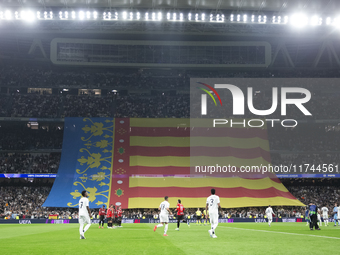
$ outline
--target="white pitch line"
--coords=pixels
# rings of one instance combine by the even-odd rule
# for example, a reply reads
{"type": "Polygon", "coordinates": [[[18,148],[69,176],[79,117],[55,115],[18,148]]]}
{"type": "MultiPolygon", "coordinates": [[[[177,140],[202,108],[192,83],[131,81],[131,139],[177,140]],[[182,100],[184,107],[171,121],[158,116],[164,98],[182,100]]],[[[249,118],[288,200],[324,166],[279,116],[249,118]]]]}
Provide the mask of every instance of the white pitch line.
{"type": "Polygon", "coordinates": [[[242,228],[230,227],[221,226],[219,227],[226,228],[242,230],[255,231],[261,232],[274,233],[283,234],[294,235],[305,236],[318,237],[322,238],[335,239],[340,240],[340,238],[338,237],[321,236],[317,235],[303,234],[293,233],[285,232],[271,231],[265,230],[249,229],[242,228]]]}

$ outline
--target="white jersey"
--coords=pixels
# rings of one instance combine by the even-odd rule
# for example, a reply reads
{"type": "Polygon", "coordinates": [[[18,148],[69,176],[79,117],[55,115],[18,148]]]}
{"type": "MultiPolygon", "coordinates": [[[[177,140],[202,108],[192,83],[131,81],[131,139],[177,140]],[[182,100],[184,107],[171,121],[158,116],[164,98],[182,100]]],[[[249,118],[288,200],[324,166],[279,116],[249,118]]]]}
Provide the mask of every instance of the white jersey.
{"type": "Polygon", "coordinates": [[[321,209],[323,216],[328,215],[328,211],[329,211],[327,207],[322,207],[321,209]]]}
{"type": "Polygon", "coordinates": [[[161,212],[159,213],[162,215],[168,215],[169,213],[167,209],[168,207],[169,209],[170,205],[168,201],[163,201],[160,205],[159,207],[161,208],[161,212]]]}
{"type": "Polygon", "coordinates": [[[210,214],[217,213],[218,213],[218,204],[220,203],[220,199],[219,196],[215,195],[212,195],[208,197],[206,203],[207,203],[209,208],[208,209],[210,213],[210,214]]]}
{"type": "Polygon", "coordinates": [[[88,206],[89,208],[89,202],[88,198],[84,197],[82,197],[79,201],[79,216],[89,216],[89,214],[87,208],[88,206]]]}
{"type": "Polygon", "coordinates": [[[271,207],[268,207],[265,212],[268,217],[272,217],[272,213],[273,215],[274,213],[271,207]]]}

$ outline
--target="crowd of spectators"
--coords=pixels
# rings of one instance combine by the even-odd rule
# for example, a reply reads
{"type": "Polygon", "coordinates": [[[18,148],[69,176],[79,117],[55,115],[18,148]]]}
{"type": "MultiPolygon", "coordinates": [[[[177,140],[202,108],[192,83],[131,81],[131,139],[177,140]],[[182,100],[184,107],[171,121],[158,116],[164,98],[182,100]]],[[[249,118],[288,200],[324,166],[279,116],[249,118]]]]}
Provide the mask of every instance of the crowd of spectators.
{"type": "Polygon", "coordinates": [[[56,127],[44,128],[40,127],[37,129],[33,129],[29,127],[20,125],[9,125],[5,126],[0,126],[0,150],[26,150],[49,149],[62,149],[63,133],[63,129],[60,127],[56,127]]]}
{"type": "Polygon", "coordinates": [[[59,165],[60,159],[60,153],[33,154],[23,153],[0,153],[0,173],[57,173],[59,165]]]}
{"type": "MultiPolygon", "coordinates": [[[[0,218],[8,217],[13,218],[17,216],[21,218],[47,218],[51,214],[57,214],[61,219],[78,218],[77,208],[46,208],[42,206],[48,195],[51,188],[50,186],[2,186],[0,189],[0,218]]],[[[338,181],[333,179],[304,179],[291,179],[285,180],[288,190],[298,199],[305,204],[312,202],[316,203],[320,207],[327,206],[331,212],[335,202],[339,202],[340,196],[340,190],[338,181]]],[[[249,217],[264,218],[265,207],[226,208],[222,207],[220,211],[220,217],[228,217],[249,218],[249,217]]],[[[157,209],[140,208],[142,209],[125,209],[123,213],[123,218],[157,218],[159,213],[157,209]]],[[[273,209],[277,217],[299,217],[304,216],[305,207],[279,206],[274,206],[273,209]]],[[[190,208],[185,211],[186,215],[194,219],[197,208],[190,208]]],[[[98,216],[98,210],[92,209],[91,211],[94,218],[98,216]]],[[[174,206],[172,206],[171,210],[174,210],[174,206]]],[[[204,210],[204,208],[199,209],[204,210]]]]}

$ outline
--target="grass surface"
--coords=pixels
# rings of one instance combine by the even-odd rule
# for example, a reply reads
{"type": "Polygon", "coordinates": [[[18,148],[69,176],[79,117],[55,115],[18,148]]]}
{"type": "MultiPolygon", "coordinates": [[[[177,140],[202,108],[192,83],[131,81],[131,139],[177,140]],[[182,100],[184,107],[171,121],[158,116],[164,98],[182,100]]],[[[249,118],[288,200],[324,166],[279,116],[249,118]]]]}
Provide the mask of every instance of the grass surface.
{"type": "Polygon", "coordinates": [[[322,227],[321,231],[310,231],[305,223],[273,223],[271,227],[264,223],[227,223],[218,225],[216,233],[217,239],[211,239],[208,233],[209,226],[197,226],[192,223],[190,228],[185,224],[181,224],[180,231],[175,231],[176,224],[169,224],[168,237],[163,237],[163,228],[159,228],[153,233],[154,224],[123,224],[123,228],[113,229],[98,229],[98,225],[92,225],[85,235],[86,240],[79,240],[79,224],[48,224],[17,225],[11,224],[0,225],[0,255],[9,254],[118,254],[174,254],[178,255],[183,254],[271,254],[337,254],[337,247],[340,242],[340,227],[333,227],[333,222],[327,227],[322,227]]]}

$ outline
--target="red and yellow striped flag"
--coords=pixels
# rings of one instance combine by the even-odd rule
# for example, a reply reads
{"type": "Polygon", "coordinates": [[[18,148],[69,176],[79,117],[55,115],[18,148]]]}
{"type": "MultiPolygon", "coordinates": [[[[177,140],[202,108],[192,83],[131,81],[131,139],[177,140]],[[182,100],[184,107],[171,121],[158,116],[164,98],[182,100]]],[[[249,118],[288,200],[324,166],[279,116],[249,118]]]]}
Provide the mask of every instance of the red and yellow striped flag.
{"type": "Polygon", "coordinates": [[[235,128],[227,127],[208,130],[204,121],[184,119],[157,119],[125,118],[123,119],[115,119],[115,129],[113,161],[113,171],[110,202],[112,204],[120,203],[123,208],[157,208],[165,196],[169,196],[169,202],[173,205],[177,204],[177,199],[181,199],[185,207],[205,207],[206,198],[210,195],[210,188],[216,188],[216,194],[220,196],[221,206],[225,208],[256,206],[280,205],[303,206],[303,204],[294,197],[273,174],[264,175],[259,178],[227,177],[223,178],[202,176],[190,177],[190,167],[194,161],[197,165],[232,165],[238,168],[243,165],[253,165],[270,164],[270,154],[266,128],[235,128]]]}

